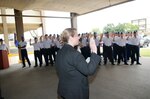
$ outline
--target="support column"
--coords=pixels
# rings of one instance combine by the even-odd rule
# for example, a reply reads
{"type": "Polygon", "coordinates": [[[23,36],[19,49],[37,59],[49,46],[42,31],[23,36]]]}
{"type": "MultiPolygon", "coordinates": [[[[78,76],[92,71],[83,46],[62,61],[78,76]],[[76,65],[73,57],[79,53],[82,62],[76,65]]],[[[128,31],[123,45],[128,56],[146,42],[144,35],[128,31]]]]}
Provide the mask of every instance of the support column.
{"type": "MultiPolygon", "coordinates": [[[[4,40],[8,47],[8,51],[9,49],[9,44],[8,33],[8,29],[6,16],[2,16],[2,20],[3,30],[4,36],[4,40]]],[[[7,9],[3,8],[1,9],[1,13],[5,15],[6,14],[6,10],[7,9]]]]}
{"type": "MultiPolygon", "coordinates": [[[[46,33],[45,20],[45,18],[41,17],[42,29],[42,35],[45,35],[46,33]]],[[[40,14],[42,16],[44,16],[44,11],[41,11],[40,14]]]]}
{"type": "MultiPolygon", "coordinates": [[[[22,11],[14,9],[15,17],[15,23],[16,29],[17,39],[20,43],[21,40],[21,37],[24,36],[24,31],[23,24],[22,11]]],[[[19,56],[20,61],[21,59],[21,54],[20,50],[18,50],[19,56]]]]}
{"type": "Polygon", "coordinates": [[[77,14],[75,13],[70,13],[71,19],[71,28],[77,28],[77,14]]]}

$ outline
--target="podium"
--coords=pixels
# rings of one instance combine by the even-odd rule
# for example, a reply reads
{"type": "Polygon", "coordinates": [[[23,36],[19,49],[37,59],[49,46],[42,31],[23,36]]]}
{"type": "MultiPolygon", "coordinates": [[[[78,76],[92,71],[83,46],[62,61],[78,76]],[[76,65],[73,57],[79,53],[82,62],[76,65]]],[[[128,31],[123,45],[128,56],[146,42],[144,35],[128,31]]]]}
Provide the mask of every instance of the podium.
{"type": "Polygon", "coordinates": [[[5,69],[9,67],[8,54],[6,50],[0,50],[0,69],[5,69]]]}

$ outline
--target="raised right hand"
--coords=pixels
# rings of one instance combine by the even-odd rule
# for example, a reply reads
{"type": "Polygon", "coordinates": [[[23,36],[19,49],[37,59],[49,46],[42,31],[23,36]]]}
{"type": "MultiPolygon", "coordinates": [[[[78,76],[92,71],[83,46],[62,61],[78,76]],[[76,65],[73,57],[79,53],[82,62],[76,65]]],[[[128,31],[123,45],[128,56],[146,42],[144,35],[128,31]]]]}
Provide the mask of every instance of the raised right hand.
{"type": "Polygon", "coordinates": [[[90,43],[89,43],[91,51],[92,52],[93,52],[97,54],[97,49],[94,38],[92,36],[90,39],[90,43]]]}

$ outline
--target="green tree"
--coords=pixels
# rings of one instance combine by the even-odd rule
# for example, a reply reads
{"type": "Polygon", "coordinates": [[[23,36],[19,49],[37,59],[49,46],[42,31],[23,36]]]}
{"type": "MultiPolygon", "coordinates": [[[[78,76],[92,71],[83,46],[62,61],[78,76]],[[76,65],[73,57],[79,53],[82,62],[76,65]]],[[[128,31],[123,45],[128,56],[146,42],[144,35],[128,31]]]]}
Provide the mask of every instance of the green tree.
{"type": "Polygon", "coordinates": [[[115,28],[115,32],[120,32],[124,33],[125,31],[125,24],[123,24],[119,23],[115,28]]]}
{"type": "Polygon", "coordinates": [[[104,27],[103,30],[104,34],[106,32],[110,32],[108,33],[112,32],[110,33],[119,32],[125,33],[128,32],[132,32],[136,30],[139,30],[139,27],[136,25],[134,25],[130,23],[121,23],[123,24],[119,23],[116,27],[115,25],[111,23],[112,24],[106,24],[108,25],[104,27]]]}
{"type": "Polygon", "coordinates": [[[104,27],[103,30],[104,33],[107,32],[111,33],[109,32],[115,32],[115,26],[112,22],[111,24],[106,24],[108,25],[104,27]]]}
{"type": "Polygon", "coordinates": [[[100,34],[101,32],[99,28],[94,28],[93,27],[92,32],[96,32],[96,33],[100,34]]]}
{"type": "Polygon", "coordinates": [[[123,24],[125,25],[125,31],[127,32],[131,32],[137,30],[139,30],[139,26],[131,24],[132,23],[127,23],[123,24]]]}

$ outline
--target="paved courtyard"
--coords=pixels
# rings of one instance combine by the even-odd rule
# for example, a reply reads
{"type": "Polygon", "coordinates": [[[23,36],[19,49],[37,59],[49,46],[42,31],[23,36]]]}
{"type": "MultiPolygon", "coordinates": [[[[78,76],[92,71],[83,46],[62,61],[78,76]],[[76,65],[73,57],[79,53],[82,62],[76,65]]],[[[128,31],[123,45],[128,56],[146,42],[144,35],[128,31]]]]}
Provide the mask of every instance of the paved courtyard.
{"type": "MultiPolygon", "coordinates": [[[[131,66],[129,65],[127,66],[123,65],[117,66],[119,65],[112,66],[108,64],[109,65],[103,66],[103,65],[98,68],[97,73],[89,78],[90,86],[90,99],[150,99],[150,58],[146,57],[142,57],[140,58],[142,65],[135,65],[131,66]]],[[[55,70],[55,66],[51,66],[45,67],[46,66],[34,68],[33,65],[30,69],[29,67],[24,68],[23,69],[21,64],[12,64],[9,68],[4,70],[0,70],[0,84],[2,91],[2,96],[6,99],[58,99],[57,96],[57,90],[58,78],[55,70]]],[[[33,60],[31,64],[34,64],[33,60]]]]}

